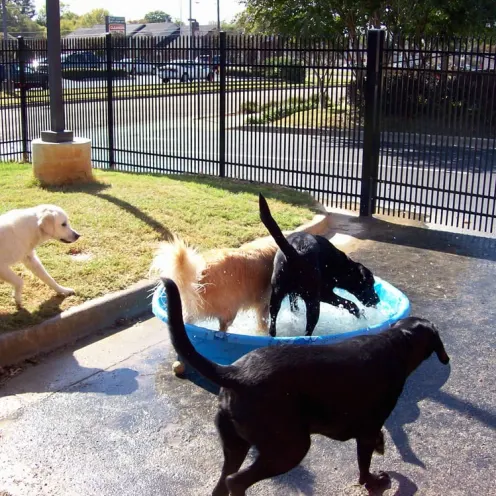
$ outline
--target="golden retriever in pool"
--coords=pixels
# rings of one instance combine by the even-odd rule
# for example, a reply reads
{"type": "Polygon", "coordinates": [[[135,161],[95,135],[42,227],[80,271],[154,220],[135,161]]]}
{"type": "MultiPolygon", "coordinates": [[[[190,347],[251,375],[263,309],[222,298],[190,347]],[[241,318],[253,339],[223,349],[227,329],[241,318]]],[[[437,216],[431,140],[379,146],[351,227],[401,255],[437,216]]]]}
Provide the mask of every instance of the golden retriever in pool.
{"type": "Polygon", "coordinates": [[[49,239],[55,239],[65,243],[73,243],[81,236],[70,227],[68,216],[62,208],[54,205],[41,205],[30,208],[12,210],[0,216],[0,279],[14,286],[14,298],[18,307],[22,307],[22,296],[23,280],[9,266],[21,262],[36,276],[56,292],[63,295],[69,295],[74,293],[73,289],[61,286],[49,275],[35,252],[35,248],[49,239]]]}
{"type": "MultiPolygon", "coordinates": [[[[252,309],[256,311],[258,328],[258,332],[267,332],[269,303],[271,288],[270,284],[273,267],[273,261],[278,248],[272,237],[266,237],[244,244],[238,248],[213,249],[201,254],[177,236],[170,242],[162,243],[151,265],[150,275],[169,278],[175,282],[179,289],[183,305],[184,321],[191,323],[205,319],[218,319],[220,331],[227,331],[239,311],[252,309]]],[[[296,230],[314,234],[324,234],[328,229],[328,223],[312,222],[296,230]]]]}

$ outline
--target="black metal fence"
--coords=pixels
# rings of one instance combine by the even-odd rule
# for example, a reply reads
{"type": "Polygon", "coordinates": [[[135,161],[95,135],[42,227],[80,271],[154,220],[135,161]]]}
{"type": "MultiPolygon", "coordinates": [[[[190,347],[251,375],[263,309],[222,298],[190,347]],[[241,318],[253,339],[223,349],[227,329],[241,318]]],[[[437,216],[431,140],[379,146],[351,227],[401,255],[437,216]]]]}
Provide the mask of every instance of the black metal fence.
{"type": "MultiPolygon", "coordinates": [[[[77,135],[92,138],[94,166],[134,172],[173,173],[200,173],[290,186],[310,193],[327,205],[360,211],[364,216],[374,212],[418,218],[435,223],[493,233],[496,216],[496,48],[492,40],[419,40],[386,37],[385,32],[371,31],[364,39],[298,40],[273,37],[226,35],[195,38],[135,38],[111,37],[63,40],[63,80],[67,127],[77,135]]],[[[0,93],[0,158],[5,159],[30,159],[31,141],[49,126],[48,91],[46,87],[46,41],[21,39],[0,44],[0,62],[4,93],[0,93]]]]}

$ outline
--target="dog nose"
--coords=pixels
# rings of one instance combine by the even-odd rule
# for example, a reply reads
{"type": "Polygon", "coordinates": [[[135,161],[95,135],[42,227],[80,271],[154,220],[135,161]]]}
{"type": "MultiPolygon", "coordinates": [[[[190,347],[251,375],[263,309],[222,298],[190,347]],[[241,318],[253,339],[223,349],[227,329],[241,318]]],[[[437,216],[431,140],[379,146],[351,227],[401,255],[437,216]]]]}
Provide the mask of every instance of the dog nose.
{"type": "Polygon", "coordinates": [[[74,236],[75,240],[78,240],[81,236],[79,233],[75,232],[74,231],[74,236]]]}

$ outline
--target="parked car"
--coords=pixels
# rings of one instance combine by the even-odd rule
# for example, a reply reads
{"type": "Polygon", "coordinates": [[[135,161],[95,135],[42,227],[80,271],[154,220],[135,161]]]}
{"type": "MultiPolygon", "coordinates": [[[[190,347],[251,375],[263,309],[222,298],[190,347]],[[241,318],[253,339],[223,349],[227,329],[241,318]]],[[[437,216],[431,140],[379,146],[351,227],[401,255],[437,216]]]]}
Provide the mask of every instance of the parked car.
{"type": "MultiPolygon", "coordinates": [[[[25,65],[24,72],[25,76],[24,81],[24,87],[27,89],[39,88],[48,89],[48,74],[39,72],[35,70],[29,65],[25,65]]],[[[14,88],[18,89],[21,88],[21,77],[19,64],[14,63],[7,66],[0,65],[0,82],[7,79],[8,75],[8,71],[10,71],[10,77],[13,83],[14,88]]]]}
{"type": "Polygon", "coordinates": [[[196,58],[195,61],[201,63],[205,65],[209,65],[212,68],[213,72],[218,73],[220,69],[220,55],[216,55],[212,56],[208,55],[201,55],[196,58]]]}
{"type": "Polygon", "coordinates": [[[105,62],[99,57],[92,52],[80,52],[66,53],[61,55],[62,69],[101,69],[105,68],[105,62]]]}
{"type": "Polygon", "coordinates": [[[179,80],[182,82],[186,82],[197,79],[202,80],[211,80],[213,77],[213,71],[210,67],[198,62],[190,60],[174,60],[157,70],[160,74],[162,81],[166,83],[173,79],[179,80]]]}
{"type": "Polygon", "coordinates": [[[155,74],[156,70],[155,64],[151,62],[141,59],[125,58],[115,63],[115,66],[117,69],[121,69],[131,74],[155,74]]]}
{"type": "MultiPolygon", "coordinates": [[[[82,52],[63,53],[61,56],[61,62],[62,70],[81,69],[105,69],[105,62],[92,52],[86,51],[82,52]]],[[[45,73],[48,73],[48,62],[46,58],[40,58],[32,61],[30,65],[34,70],[45,73]]]]}
{"type": "Polygon", "coordinates": [[[47,58],[41,58],[39,59],[35,59],[31,61],[29,65],[33,70],[38,71],[47,72],[48,64],[47,58]]]}

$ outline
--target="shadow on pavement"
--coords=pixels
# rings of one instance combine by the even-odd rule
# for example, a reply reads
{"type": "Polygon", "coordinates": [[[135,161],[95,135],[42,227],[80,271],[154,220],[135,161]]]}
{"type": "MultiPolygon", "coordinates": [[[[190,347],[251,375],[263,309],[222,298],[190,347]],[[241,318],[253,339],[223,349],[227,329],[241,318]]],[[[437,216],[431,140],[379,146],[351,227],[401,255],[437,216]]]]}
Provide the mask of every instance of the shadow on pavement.
{"type": "MultiPolygon", "coordinates": [[[[85,367],[80,364],[71,350],[63,349],[53,354],[48,355],[49,359],[45,361],[43,357],[26,361],[19,367],[8,367],[4,369],[4,374],[0,378],[0,398],[29,393],[52,393],[56,392],[73,393],[100,393],[111,396],[131,394],[139,388],[137,380],[138,372],[129,368],[114,368],[110,370],[93,367],[85,367]]],[[[84,343],[88,344],[101,339],[103,332],[81,340],[76,346],[80,346],[84,343]]],[[[115,328],[110,331],[104,332],[106,336],[118,332],[122,329],[115,328]]]]}
{"type": "Polygon", "coordinates": [[[438,360],[434,355],[413,373],[407,381],[405,388],[395,408],[385,424],[386,429],[388,430],[403,460],[403,461],[425,468],[425,465],[412,450],[406,433],[404,428],[406,424],[412,423],[416,421],[420,414],[419,402],[427,398],[434,400],[439,396],[439,390],[448,380],[451,370],[450,365],[444,367],[438,360]]]}
{"type": "Polygon", "coordinates": [[[478,236],[462,233],[456,233],[426,229],[419,226],[399,224],[378,218],[366,218],[354,217],[335,213],[331,213],[331,220],[332,229],[337,232],[347,234],[359,239],[406,246],[423,250],[430,250],[491,261],[496,261],[496,238],[478,236]]]}

